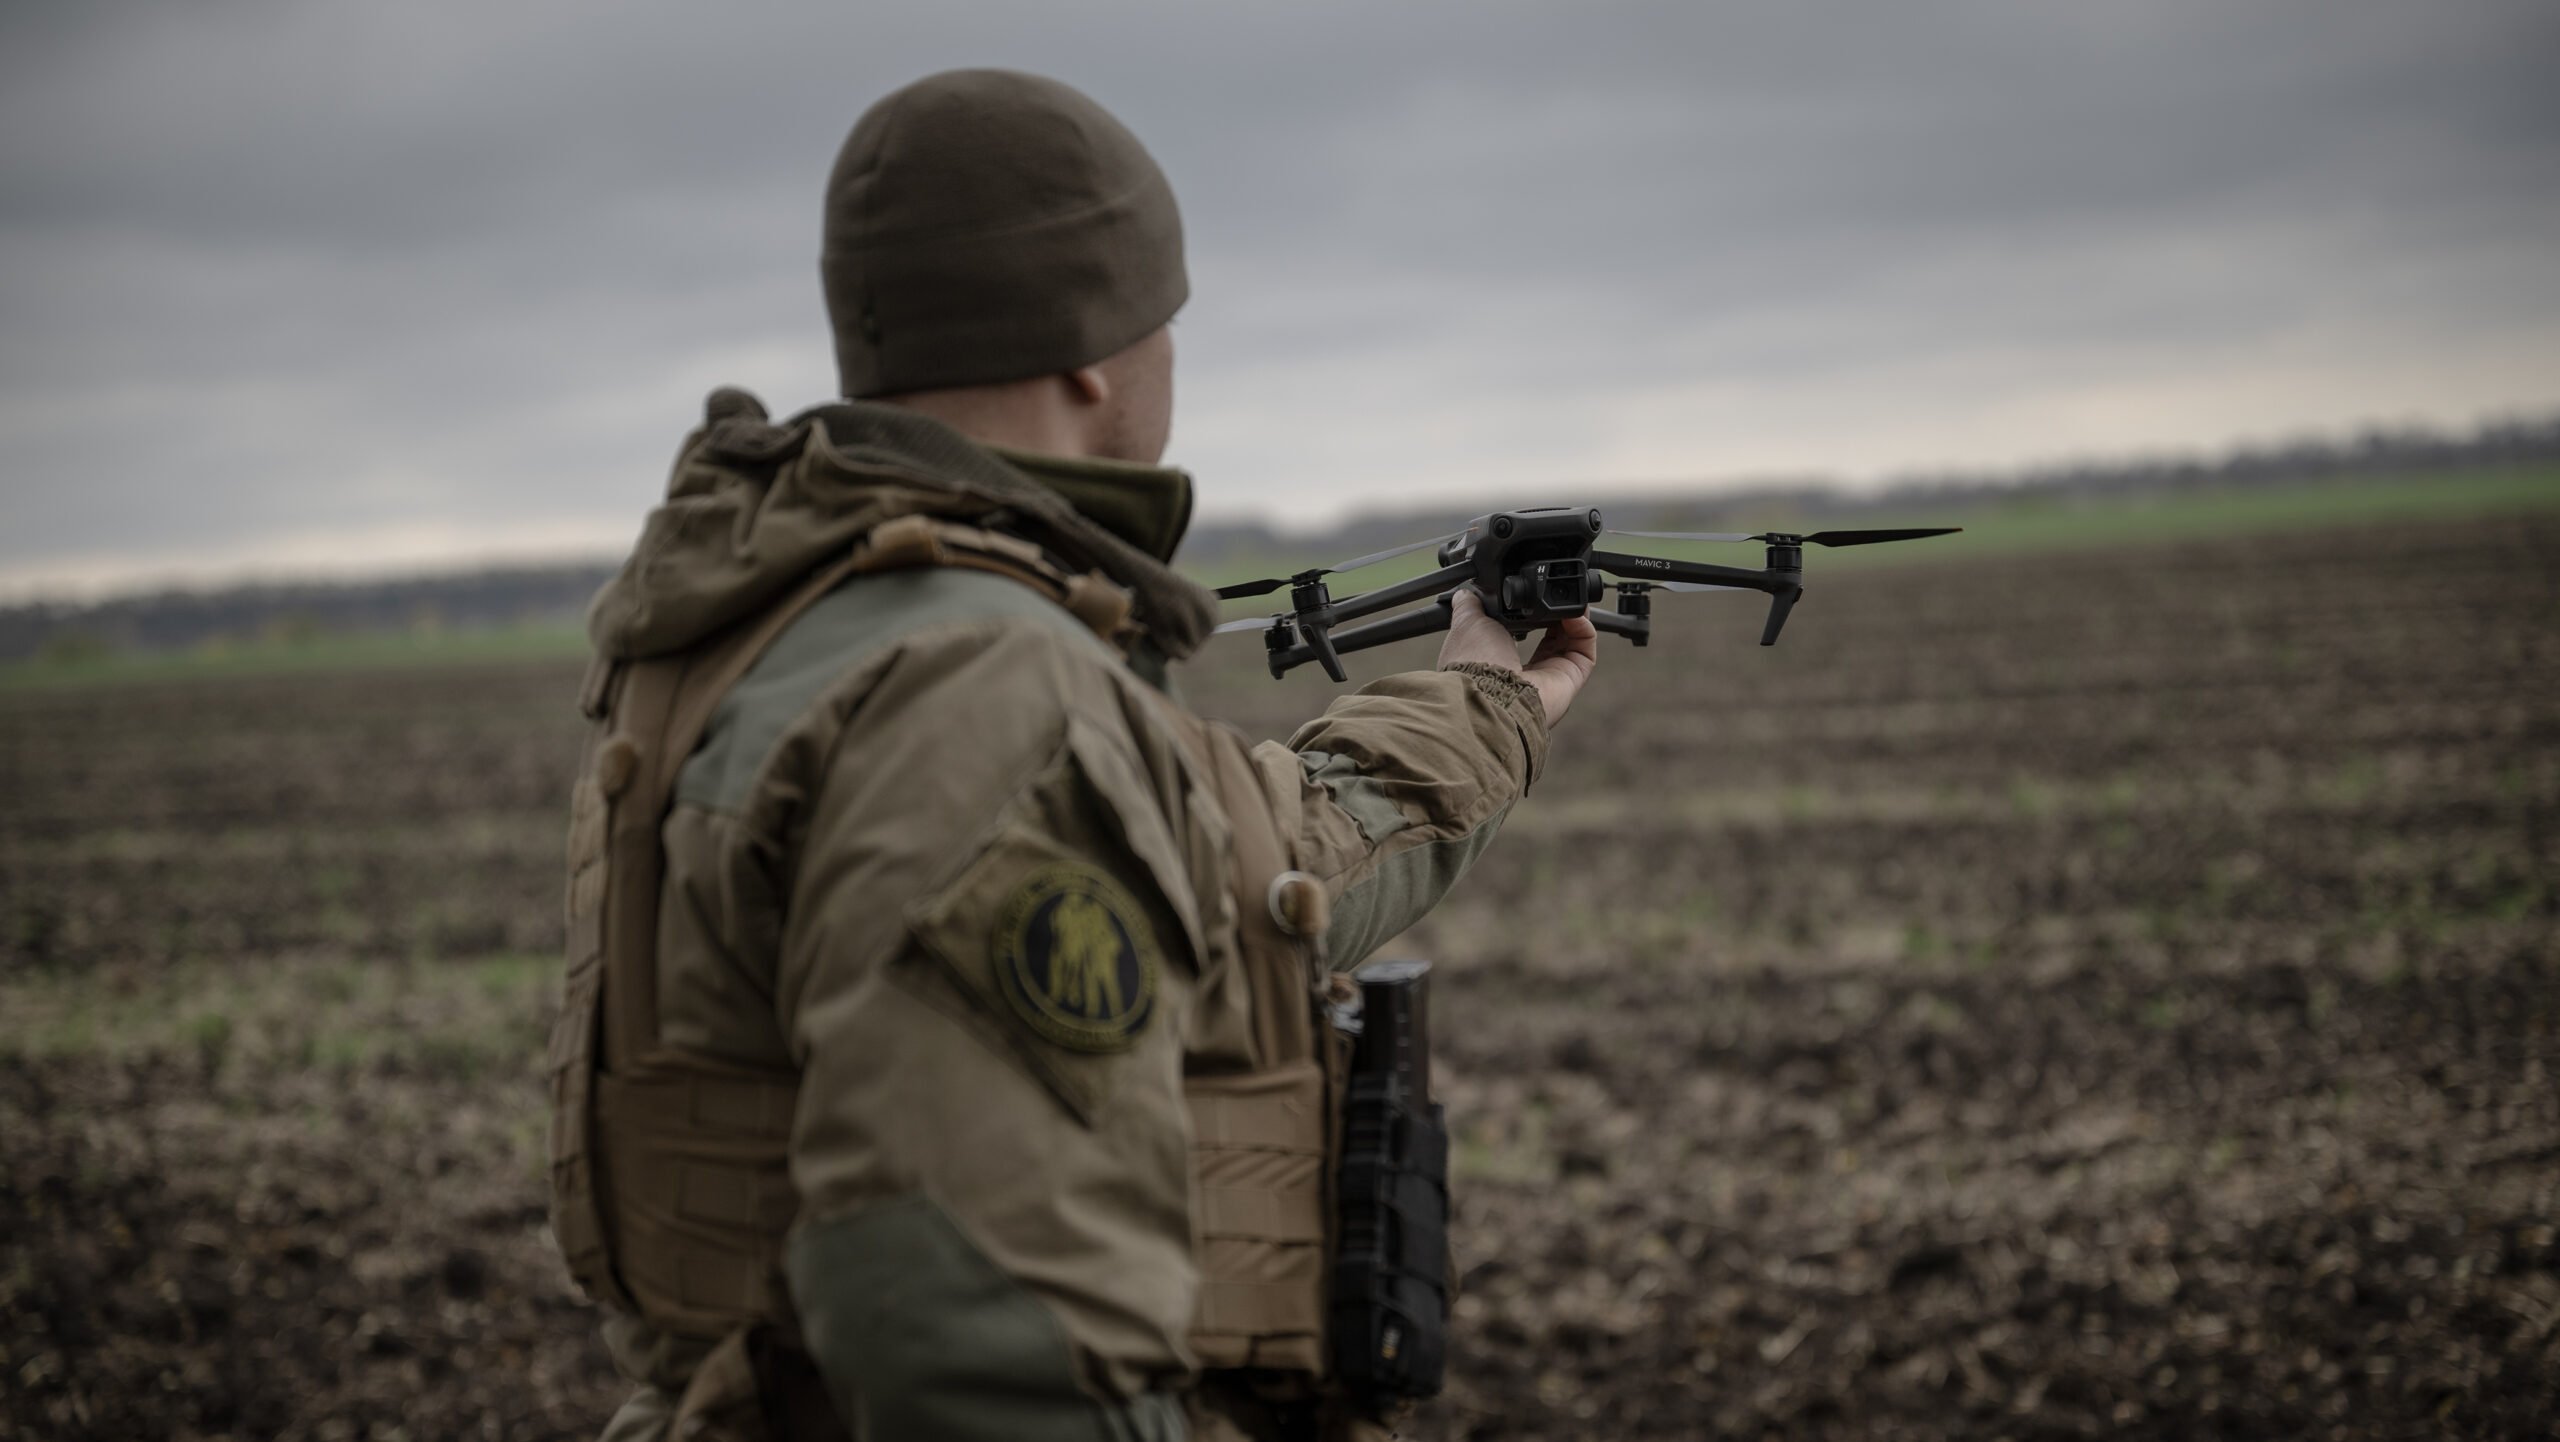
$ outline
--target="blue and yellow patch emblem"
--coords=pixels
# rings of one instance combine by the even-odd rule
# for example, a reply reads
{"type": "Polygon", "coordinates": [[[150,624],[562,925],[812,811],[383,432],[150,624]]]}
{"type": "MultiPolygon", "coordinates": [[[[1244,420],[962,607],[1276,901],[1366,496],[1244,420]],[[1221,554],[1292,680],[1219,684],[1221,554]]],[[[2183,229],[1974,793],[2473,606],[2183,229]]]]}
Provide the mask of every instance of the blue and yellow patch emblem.
{"type": "Polygon", "coordinates": [[[1002,905],[993,936],[995,969],[1002,990],[1019,1015],[1043,1038],[1074,1051],[1099,1053],[1131,1046],[1152,1015],[1160,965],[1143,910],[1121,887],[1097,871],[1078,865],[1051,865],[1032,872],[1002,905]]]}

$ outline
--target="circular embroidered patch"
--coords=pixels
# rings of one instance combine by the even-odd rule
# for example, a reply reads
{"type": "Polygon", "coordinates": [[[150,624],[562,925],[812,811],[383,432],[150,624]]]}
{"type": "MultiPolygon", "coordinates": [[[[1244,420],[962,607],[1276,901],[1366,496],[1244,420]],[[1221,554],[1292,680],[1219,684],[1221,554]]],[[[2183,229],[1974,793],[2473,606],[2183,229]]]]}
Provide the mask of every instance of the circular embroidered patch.
{"type": "Polygon", "coordinates": [[[1039,1035],[1061,1046],[1083,1052],[1108,1052],[1129,1047],[1150,1018],[1158,982],[1158,963],[1152,937],[1138,903],[1109,878],[1084,866],[1064,864],[1045,867],[1029,875],[1004,903],[994,931],[995,967],[1003,990],[1015,1009],[1039,1035]]]}

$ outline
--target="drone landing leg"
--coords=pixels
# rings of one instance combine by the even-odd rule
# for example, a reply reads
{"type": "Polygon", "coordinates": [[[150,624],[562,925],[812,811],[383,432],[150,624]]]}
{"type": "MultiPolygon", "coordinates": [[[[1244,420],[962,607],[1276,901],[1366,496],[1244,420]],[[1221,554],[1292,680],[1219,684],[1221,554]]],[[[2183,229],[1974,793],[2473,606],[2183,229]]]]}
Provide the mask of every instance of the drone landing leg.
{"type": "Polygon", "coordinates": [[[1774,645],[1795,603],[1801,594],[1801,587],[1791,587],[1773,593],[1771,606],[1768,614],[1760,644],[1765,647],[1774,645]]]}
{"type": "Polygon", "coordinates": [[[1347,680],[1338,652],[1327,628],[1320,625],[1304,626],[1306,643],[1329,678],[1338,684],[1347,680]]]}

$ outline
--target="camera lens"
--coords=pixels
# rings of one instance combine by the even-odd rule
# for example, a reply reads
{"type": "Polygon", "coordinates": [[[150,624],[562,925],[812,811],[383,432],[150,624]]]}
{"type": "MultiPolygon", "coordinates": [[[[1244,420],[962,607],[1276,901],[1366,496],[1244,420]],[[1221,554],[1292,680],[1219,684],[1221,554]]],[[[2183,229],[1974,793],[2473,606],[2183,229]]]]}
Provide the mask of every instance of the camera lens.
{"type": "Polygon", "coordinates": [[[1540,562],[1534,570],[1541,609],[1551,611],[1570,611],[1585,605],[1585,565],[1579,560],[1540,562]]]}

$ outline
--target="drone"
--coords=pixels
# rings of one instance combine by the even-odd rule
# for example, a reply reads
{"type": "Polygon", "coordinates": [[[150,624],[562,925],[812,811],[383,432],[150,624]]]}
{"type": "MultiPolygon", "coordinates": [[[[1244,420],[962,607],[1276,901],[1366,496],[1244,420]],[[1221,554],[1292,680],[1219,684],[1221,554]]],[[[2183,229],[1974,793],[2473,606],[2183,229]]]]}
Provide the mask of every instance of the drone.
{"type": "Polygon", "coordinates": [[[1538,507],[1492,512],[1456,531],[1328,566],[1217,588],[1220,599],[1244,599],[1289,589],[1289,611],[1220,625],[1219,633],[1261,629],[1273,678],[1313,660],[1334,682],[1346,681],[1341,654],[1447,629],[1457,588],[1473,588],[1487,614],[1519,638],[1567,618],[1586,616],[1599,629],[1645,647],[1652,632],[1652,592],[1758,591],[1771,597],[1759,644],[1774,645],[1802,590],[1803,547],[1868,545],[1957,533],[1960,527],[1820,531],[1812,534],[1610,531],[1596,508],[1538,507]],[[1758,570],[1596,549],[1602,536],[1642,539],[1765,544],[1764,568],[1758,570]],[[1336,600],[1324,579],[1435,546],[1437,567],[1430,573],[1336,600]],[[1409,604],[1415,609],[1347,626],[1409,604]],[[1615,610],[1593,609],[1614,590],[1615,610]]]}

